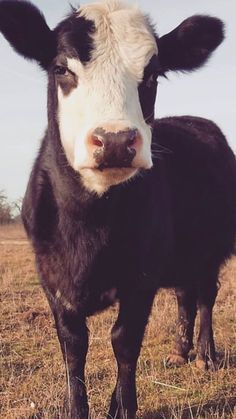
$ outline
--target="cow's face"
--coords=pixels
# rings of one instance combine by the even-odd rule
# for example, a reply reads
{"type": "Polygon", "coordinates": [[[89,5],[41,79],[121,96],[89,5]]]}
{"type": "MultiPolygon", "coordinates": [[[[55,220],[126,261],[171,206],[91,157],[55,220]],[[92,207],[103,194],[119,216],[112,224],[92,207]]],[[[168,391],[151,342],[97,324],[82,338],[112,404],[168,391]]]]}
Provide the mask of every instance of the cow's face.
{"type": "Polygon", "coordinates": [[[102,194],[112,185],[121,183],[133,177],[141,169],[148,169],[152,167],[151,148],[151,126],[154,116],[154,107],[158,74],[164,74],[168,71],[191,71],[201,66],[223,39],[223,26],[220,20],[206,16],[194,16],[187,19],[171,32],[158,39],[146,17],[136,8],[123,4],[117,0],[106,0],[82,7],[75,11],[54,30],[50,30],[38,9],[24,0],[0,0],[0,30],[16,51],[28,58],[37,60],[43,68],[49,72],[49,127],[56,124],[57,128],[49,132],[59,133],[59,138],[68,162],[76,172],[80,173],[82,181],[87,189],[102,194]]]}
{"type": "Polygon", "coordinates": [[[60,135],[66,156],[73,169],[81,174],[82,181],[87,188],[100,194],[112,185],[122,182],[133,176],[141,169],[148,169],[152,167],[151,148],[151,130],[150,123],[153,117],[154,109],[154,100],[152,110],[144,104],[144,90],[139,90],[139,85],[146,85],[145,93],[156,90],[157,68],[157,46],[154,34],[147,20],[137,8],[125,7],[116,2],[111,2],[98,5],[83,6],[57,28],[58,55],[54,60],[51,69],[55,76],[58,101],[57,115],[60,135]]]}

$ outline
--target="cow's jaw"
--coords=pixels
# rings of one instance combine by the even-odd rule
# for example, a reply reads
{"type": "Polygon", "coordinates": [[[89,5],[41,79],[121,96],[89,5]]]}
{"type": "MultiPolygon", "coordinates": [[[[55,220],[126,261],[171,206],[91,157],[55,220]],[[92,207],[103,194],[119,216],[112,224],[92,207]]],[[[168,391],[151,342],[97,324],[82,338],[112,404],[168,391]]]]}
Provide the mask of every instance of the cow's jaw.
{"type": "Polygon", "coordinates": [[[95,192],[99,196],[101,196],[108,191],[111,186],[119,185],[119,184],[127,182],[133,178],[138,173],[138,169],[132,168],[109,168],[102,170],[97,169],[85,168],[80,170],[81,178],[83,184],[85,188],[91,192],[95,192]]]}

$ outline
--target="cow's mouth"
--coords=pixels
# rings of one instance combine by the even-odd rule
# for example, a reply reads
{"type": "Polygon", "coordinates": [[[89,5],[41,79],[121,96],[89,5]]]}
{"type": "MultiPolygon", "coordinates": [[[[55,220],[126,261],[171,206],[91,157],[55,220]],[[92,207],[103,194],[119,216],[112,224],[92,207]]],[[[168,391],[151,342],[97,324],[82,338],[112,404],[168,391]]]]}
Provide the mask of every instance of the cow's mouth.
{"type": "Polygon", "coordinates": [[[126,182],[132,178],[138,173],[138,169],[133,167],[109,167],[100,166],[92,168],[86,168],[80,169],[81,178],[85,188],[91,191],[96,193],[101,196],[112,186],[114,186],[126,182]]]}

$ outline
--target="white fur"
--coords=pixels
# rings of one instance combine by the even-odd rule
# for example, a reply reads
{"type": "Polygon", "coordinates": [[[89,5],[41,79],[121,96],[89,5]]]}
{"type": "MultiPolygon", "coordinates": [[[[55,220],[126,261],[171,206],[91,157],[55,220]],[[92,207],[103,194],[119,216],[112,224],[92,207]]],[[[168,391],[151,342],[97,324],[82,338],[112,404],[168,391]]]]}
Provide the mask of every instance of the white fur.
{"type": "Polygon", "coordinates": [[[142,80],[144,68],[148,63],[153,54],[157,54],[157,48],[155,40],[146,18],[136,7],[132,7],[115,0],[106,1],[83,6],[78,11],[78,15],[83,16],[95,22],[96,30],[92,36],[94,46],[91,59],[85,66],[78,60],[67,58],[68,66],[78,77],[78,86],[71,91],[69,95],[64,95],[60,87],[58,92],[59,108],[58,118],[61,138],[68,161],[75,170],[80,172],[87,188],[100,194],[114,184],[120,183],[134,174],[136,170],[117,171],[117,177],[109,170],[99,173],[95,171],[89,175],[87,169],[92,166],[86,145],[86,139],[89,133],[98,127],[105,127],[112,122],[114,129],[137,128],[141,134],[142,142],[141,150],[134,159],[133,164],[136,168],[150,168],[152,164],[150,147],[151,141],[151,129],[144,121],[138,95],[138,83],[142,80]]]}

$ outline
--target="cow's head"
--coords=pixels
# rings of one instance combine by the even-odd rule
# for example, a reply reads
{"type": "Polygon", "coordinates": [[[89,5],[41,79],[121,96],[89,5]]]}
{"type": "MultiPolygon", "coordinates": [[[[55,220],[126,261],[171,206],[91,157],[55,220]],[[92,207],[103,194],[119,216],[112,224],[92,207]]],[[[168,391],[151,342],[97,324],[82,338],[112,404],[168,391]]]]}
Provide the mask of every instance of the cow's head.
{"type": "Polygon", "coordinates": [[[69,17],[59,24],[54,30],[50,30],[38,9],[28,2],[17,0],[0,0],[0,30],[16,50],[26,58],[35,59],[49,73],[49,124],[56,123],[59,137],[67,159],[72,168],[79,173],[86,188],[101,194],[111,186],[125,181],[132,177],[141,169],[148,169],[152,167],[151,145],[151,128],[154,117],[154,108],[158,77],[169,71],[191,71],[201,66],[223,39],[223,26],[220,20],[206,16],[193,16],[186,20],[170,33],[159,38],[149,20],[138,8],[126,5],[116,0],[110,0],[83,6],[77,10],[73,10],[69,17]]]}

